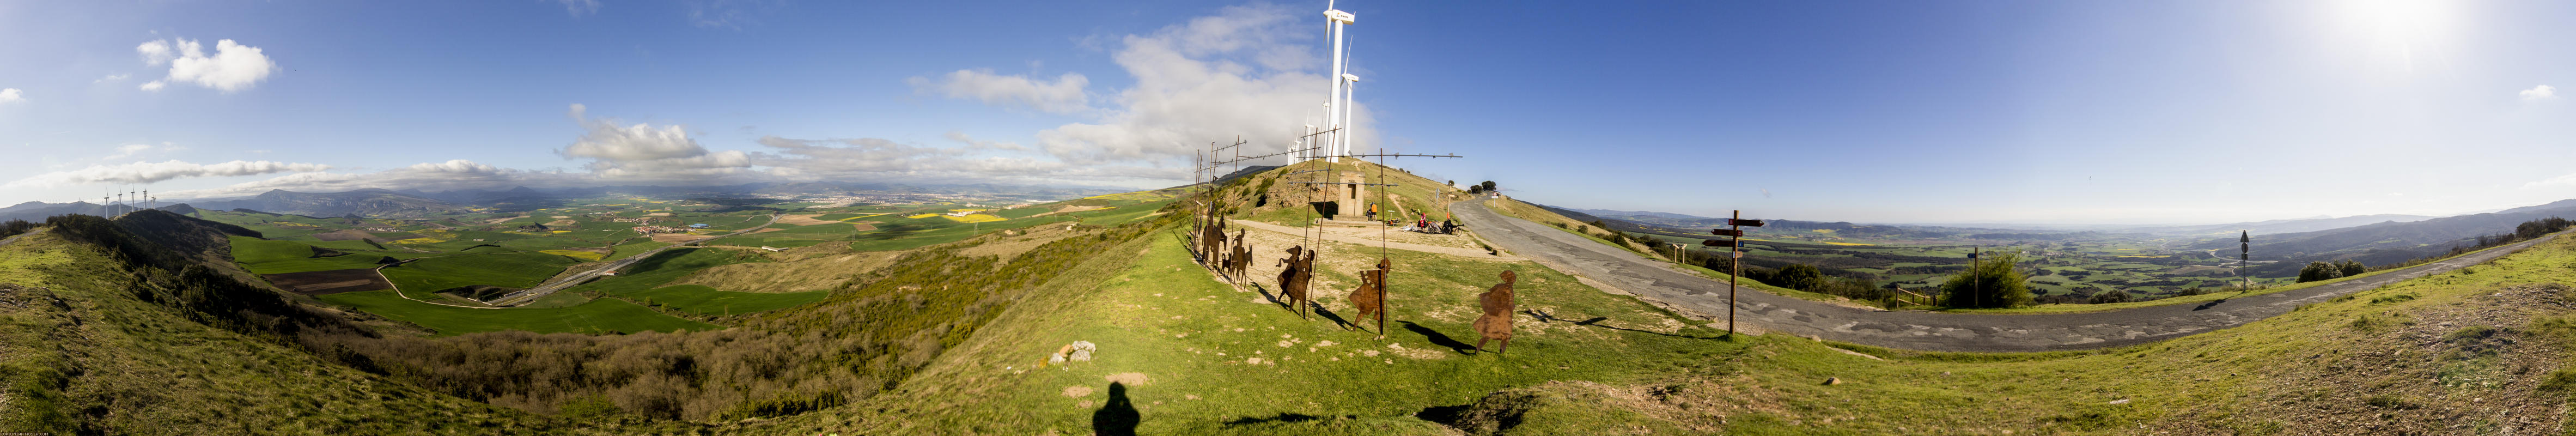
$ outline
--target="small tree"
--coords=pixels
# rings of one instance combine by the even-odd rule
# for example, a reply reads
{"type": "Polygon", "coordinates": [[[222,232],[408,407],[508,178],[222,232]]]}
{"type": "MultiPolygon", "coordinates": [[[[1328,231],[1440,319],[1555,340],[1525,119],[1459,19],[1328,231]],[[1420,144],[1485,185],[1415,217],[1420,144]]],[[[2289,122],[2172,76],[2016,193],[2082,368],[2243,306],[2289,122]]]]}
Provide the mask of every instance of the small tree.
{"type": "Polygon", "coordinates": [[[1497,189],[1496,186],[1497,186],[1495,182],[1489,180],[1481,183],[1480,186],[1486,191],[1493,191],[1497,189]]]}
{"type": "Polygon", "coordinates": [[[2088,302],[2091,304],[2098,304],[2121,303],[2133,301],[2132,296],[2125,291],[2115,290],[2106,290],[2096,293],[2089,297],[2088,302]]]}
{"type": "Polygon", "coordinates": [[[2367,267],[2357,261],[2349,260],[2336,262],[2338,267],[2343,276],[2347,277],[2359,275],[2367,271],[2367,267]]]}
{"type": "Polygon", "coordinates": [[[1954,276],[1941,286],[1944,293],[1949,295],[1944,305],[1961,308],[2003,308],[2029,306],[2034,299],[2022,274],[2015,269],[2018,258],[2017,254],[2007,252],[1986,254],[1985,261],[1963,274],[1954,276]]]}
{"type": "Polygon", "coordinates": [[[1826,283],[1820,269],[1813,266],[1804,264],[1793,264],[1781,268],[1776,277],[1776,285],[1792,289],[1804,291],[1815,291],[1823,287],[1826,283]]]}
{"type": "Polygon", "coordinates": [[[2306,282],[2328,280],[2343,277],[2343,269],[2335,265],[2325,262],[2319,261],[2309,263],[2301,269],[2298,282],[2306,282]]]}

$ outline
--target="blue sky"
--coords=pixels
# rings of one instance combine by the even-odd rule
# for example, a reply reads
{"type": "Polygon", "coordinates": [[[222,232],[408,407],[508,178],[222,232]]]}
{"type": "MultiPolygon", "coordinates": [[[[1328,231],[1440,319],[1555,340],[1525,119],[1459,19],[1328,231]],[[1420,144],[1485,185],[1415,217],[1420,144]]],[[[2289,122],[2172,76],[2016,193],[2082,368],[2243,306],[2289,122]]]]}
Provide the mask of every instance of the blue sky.
{"type": "MultiPolygon", "coordinates": [[[[1574,207],[1872,222],[2205,223],[2367,213],[2453,214],[2576,198],[2576,124],[2559,87],[2576,83],[2576,59],[2552,43],[2569,40],[2576,6],[2558,2],[1688,2],[1594,3],[1347,1],[1336,6],[1359,16],[1350,30],[1363,147],[1471,158],[1392,162],[1441,179],[1495,181],[1523,200],[1574,207]]],[[[381,187],[431,190],[812,180],[1045,183],[1146,188],[1185,183],[1191,150],[1238,134],[1269,150],[1318,117],[1324,89],[1321,3],[1041,2],[573,1],[475,2],[0,2],[0,84],[0,145],[21,158],[0,162],[0,202],[91,200],[114,186],[149,186],[166,198],[381,187]]]]}

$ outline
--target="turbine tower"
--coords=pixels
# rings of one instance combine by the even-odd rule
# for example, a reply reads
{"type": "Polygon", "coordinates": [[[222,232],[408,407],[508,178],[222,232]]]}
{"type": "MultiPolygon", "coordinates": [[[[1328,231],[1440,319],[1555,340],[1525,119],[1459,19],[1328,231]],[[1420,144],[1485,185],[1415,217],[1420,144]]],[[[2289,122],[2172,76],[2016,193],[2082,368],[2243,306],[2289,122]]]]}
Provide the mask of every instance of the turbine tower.
{"type": "MultiPolygon", "coordinates": [[[[1328,10],[1323,13],[1328,20],[1328,28],[1331,35],[1332,57],[1330,76],[1331,87],[1327,97],[1327,128],[1345,128],[1348,121],[1349,104],[1344,88],[1346,81],[1354,77],[1347,75],[1347,61],[1342,27],[1355,23],[1355,15],[1332,8],[1333,3],[1328,0],[1328,10]]],[[[1326,157],[1347,154],[1349,145],[1347,130],[1332,133],[1324,148],[1326,157]]]]}

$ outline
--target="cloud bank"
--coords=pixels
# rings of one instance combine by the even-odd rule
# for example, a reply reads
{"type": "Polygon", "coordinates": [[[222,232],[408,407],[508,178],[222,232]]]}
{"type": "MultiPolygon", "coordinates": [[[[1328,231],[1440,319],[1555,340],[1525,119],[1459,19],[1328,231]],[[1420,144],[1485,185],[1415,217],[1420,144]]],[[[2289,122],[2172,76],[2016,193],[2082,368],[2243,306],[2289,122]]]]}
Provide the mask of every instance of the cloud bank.
{"type": "Polygon", "coordinates": [[[176,160],[160,162],[138,162],[120,165],[95,165],[82,169],[41,174],[17,180],[1,186],[12,187],[38,186],[45,187],[98,183],[144,184],[193,177],[221,177],[255,175],[285,172],[311,172],[327,170],[330,166],[321,164],[239,160],[212,164],[200,164],[176,160]]]}

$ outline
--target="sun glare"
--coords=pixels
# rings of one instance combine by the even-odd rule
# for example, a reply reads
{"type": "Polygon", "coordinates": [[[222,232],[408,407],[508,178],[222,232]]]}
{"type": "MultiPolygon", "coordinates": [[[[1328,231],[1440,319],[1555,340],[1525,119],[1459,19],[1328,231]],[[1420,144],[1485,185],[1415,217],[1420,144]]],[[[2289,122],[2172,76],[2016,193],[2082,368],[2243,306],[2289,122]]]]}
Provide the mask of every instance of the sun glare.
{"type": "Polygon", "coordinates": [[[2397,63],[2411,73],[2420,55],[2439,46],[2442,39],[2449,35],[2457,12],[2457,3],[2431,0],[2346,0],[2322,2],[2339,30],[2337,38],[2357,44],[2370,52],[2372,57],[2397,63]]]}

